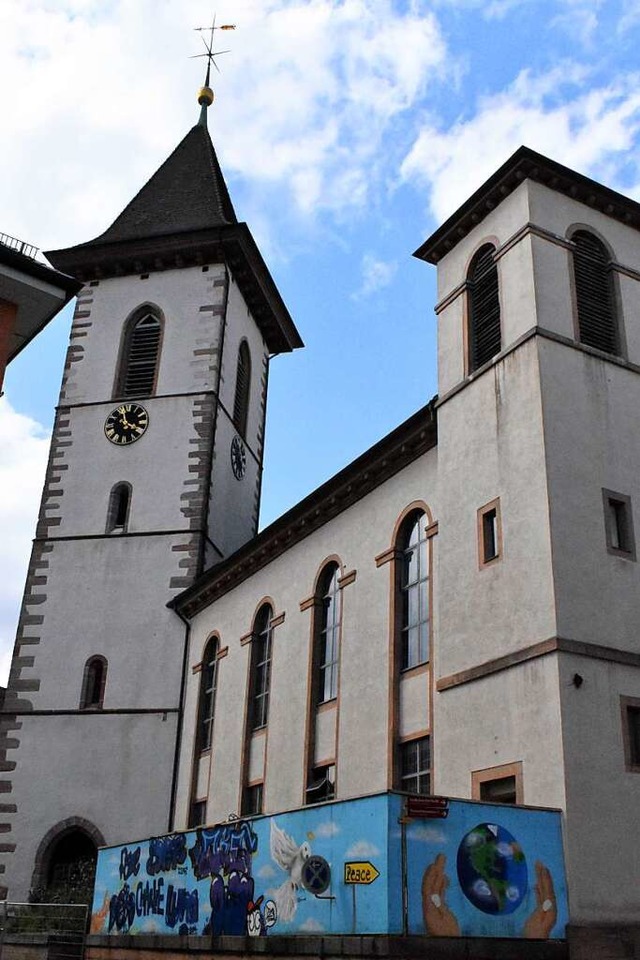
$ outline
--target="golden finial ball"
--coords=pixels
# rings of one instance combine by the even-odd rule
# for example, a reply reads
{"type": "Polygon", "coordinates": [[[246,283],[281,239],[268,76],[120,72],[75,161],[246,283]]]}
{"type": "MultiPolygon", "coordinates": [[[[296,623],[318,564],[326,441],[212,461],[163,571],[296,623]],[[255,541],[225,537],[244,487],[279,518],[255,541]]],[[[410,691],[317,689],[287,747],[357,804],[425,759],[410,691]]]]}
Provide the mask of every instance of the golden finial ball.
{"type": "Polygon", "coordinates": [[[199,90],[198,97],[198,103],[201,105],[205,105],[209,106],[213,103],[214,99],[214,94],[211,88],[204,86],[199,90]]]}

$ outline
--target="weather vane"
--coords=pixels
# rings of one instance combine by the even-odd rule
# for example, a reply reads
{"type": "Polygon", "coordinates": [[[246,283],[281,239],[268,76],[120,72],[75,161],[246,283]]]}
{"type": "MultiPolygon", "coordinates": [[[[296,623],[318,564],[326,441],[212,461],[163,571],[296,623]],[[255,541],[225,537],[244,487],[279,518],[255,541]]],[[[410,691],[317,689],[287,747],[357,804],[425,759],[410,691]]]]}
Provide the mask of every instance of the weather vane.
{"type": "Polygon", "coordinates": [[[193,56],[192,58],[206,57],[208,61],[205,83],[205,87],[209,87],[210,81],[210,68],[212,64],[219,73],[220,71],[215,58],[226,53],[230,52],[229,50],[213,51],[214,31],[219,30],[226,31],[231,30],[235,30],[235,24],[223,24],[219,26],[216,25],[216,17],[214,13],[213,21],[210,27],[205,27],[193,28],[200,33],[205,49],[205,53],[193,56]],[[203,34],[207,32],[210,34],[208,43],[203,34]]]}

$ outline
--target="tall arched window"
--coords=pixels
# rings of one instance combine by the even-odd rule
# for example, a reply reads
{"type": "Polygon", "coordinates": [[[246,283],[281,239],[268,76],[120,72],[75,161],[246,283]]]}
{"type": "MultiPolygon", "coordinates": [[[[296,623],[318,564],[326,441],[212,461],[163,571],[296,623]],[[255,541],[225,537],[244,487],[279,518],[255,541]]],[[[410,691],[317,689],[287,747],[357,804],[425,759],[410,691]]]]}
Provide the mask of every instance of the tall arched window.
{"type": "Polygon", "coordinates": [[[103,656],[97,655],[88,659],[85,665],[80,703],[80,709],[102,709],[103,705],[107,673],[107,661],[103,656]]]}
{"type": "Polygon", "coordinates": [[[152,395],[155,389],[160,347],[161,329],[161,321],[156,312],[150,307],[145,307],[135,313],[129,322],[125,333],[116,388],[116,396],[125,398],[129,397],[138,398],[152,395]]]}
{"type": "Polygon", "coordinates": [[[249,727],[252,731],[265,727],[268,721],[271,662],[272,632],[271,622],[273,614],[270,604],[264,604],[259,610],[255,619],[251,647],[251,682],[250,705],[250,720],[249,727]]]}
{"type": "Polygon", "coordinates": [[[200,675],[200,685],[198,711],[197,747],[200,752],[211,748],[217,686],[217,659],[219,646],[218,639],[214,636],[209,639],[206,645],[202,662],[202,669],[200,675]]]}
{"type": "Polygon", "coordinates": [[[609,254],[603,243],[595,236],[588,231],[580,230],[573,234],[572,239],[574,244],[573,261],[580,342],[612,354],[619,354],[619,341],[616,318],[613,279],[609,254]]]}
{"type": "Polygon", "coordinates": [[[339,586],[339,566],[335,563],[329,563],[318,580],[317,599],[315,610],[314,633],[314,648],[315,698],[316,703],[322,703],[336,698],[338,692],[340,623],[341,619],[341,592],[339,586]]]}
{"type": "Polygon", "coordinates": [[[501,348],[501,330],[498,273],[495,261],[495,247],[491,244],[486,244],[479,249],[472,260],[467,278],[468,288],[469,352],[469,372],[475,371],[499,352],[501,348]]]}
{"type": "Polygon", "coordinates": [[[106,533],[121,533],[126,532],[128,523],[129,512],[131,497],[131,485],[126,482],[122,482],[115,485],[110,492],[106,528],[106,533]]]}
{"type": "Polygon", "coordinates": [[[243,340],[240,344],[238,352],[236,378],[233,418],[234,424],[239,434],[243,436],[246,434],[250,392],[251,362],[250,354],[247,342],[243,340]]]}
{"type": "Polygon", "coordinates": [[[418,509],[408,516],[401,528],[397,544],[398,556],[397,571],[398,609],[399,613],[398,636],[400,651],[400,669],[407,669],[428,661],[429,657],[429,570],[428,541],[426,533],[426,514],[418,509]]]}

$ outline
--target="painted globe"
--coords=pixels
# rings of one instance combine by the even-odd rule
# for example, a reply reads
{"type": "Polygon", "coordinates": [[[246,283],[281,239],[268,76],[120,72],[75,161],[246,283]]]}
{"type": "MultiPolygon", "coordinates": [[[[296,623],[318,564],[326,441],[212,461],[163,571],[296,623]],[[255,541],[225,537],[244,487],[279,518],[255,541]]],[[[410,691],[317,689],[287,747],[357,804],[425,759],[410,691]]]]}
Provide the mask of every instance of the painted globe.
{"type": "Polygon", "coordinates": [[[523,851],[516,839],[504,828],[496,824],[480,823],[466,834],[459,845],[457,857],[457,872],[460,885],[467,899],[478,909],[488,914],[503,915],[511,913],[517,909],[526,895],[528,884],[527,866],[523,851]]]}

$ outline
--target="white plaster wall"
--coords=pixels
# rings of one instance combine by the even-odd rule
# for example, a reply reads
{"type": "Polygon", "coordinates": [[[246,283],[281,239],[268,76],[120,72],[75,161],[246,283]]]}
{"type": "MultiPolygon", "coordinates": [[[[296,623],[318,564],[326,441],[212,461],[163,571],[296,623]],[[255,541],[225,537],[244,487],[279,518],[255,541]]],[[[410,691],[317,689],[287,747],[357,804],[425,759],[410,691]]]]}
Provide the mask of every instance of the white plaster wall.
{"type": "Polygon", "coordinates": [[[151,273],[147,279],[131,276],[101,280],[97,286],[85,288],[83,297],[89,295],[93,301],[89,306],[91,327],[88,336],[77,341],[84,349],[83,359],[73,365],[66,391],[66,402],[91,402],[98,398],[112,397],[123,329],[128,317],[142,304],[151,303],[160,308],[164,316],[164,323],[156,394],[167,394],[216,389],[217,378],[217,356],[194,356],[194,350],[215,348],[219,346],[220,317],[200,307],[220,306],[222,302],[224,269],[222,265],[211,265],[206,273],[199,267],[175,269],[151,273]]]}
{"type": "Polygon", "coordinates": [[[439,620],[438,642],[435,654],[437,678],[463,670],[556,635],[556,622],[540,390],[536,340],[529,340],[439,407],[439,485],[438,587],[435,594],[439,620]],[[477,510],[496,498],[500,498],[504,555],[501,560],[480,570],[478,557],[477,510]]]}
{"type": "Polygon", "coordinates": [[[640,442],[637,412],[640,405],[640,375],[561,344],[541,340],[540,354],[552,538],[558,617],[558,632],[562,636],[639,652],[637,626],[640,621],[640,564],[607,553],[602,487],[631,496],[637,547],[640,534],[640,442]]]}
{"type": "Polygon", "coordinates": [[[105,708],[178,707],[184,626],[166,604],[176,591],[169,589],[169,579],[177,574],[178,553],[172,553],[171,546],[181,538],[158,537],[154,538],[120,538],[57,542],[48,557],[46,600],[36,608],[44,618],[43,624],[24,631],[40,636],[39,644],[23,651],[34,654],[34,666],[23,668],[22,679],[40,678],[40,690],[29,695],[35,709],[78,709],[80,700],[84,666],[90,655],[101,654],[109,660],[104,704],[105,708]]]}
{"type": "Polygon", "coordinates": [[[424,671],[413,674],[401,674],[399,687],[400,709],[400,736],[409,736],[416,733],[425,731],[430,725],[429,703],[430,697],[430,680],[429,673],[424,671]]]}
{"type": "Polygon", "coordinates": [[[183,486],[189,478],[189,453],[199,438],[198,425],[193,416],[194,397],[151,398],[141,401],[149,412],[149,425],[144,435],[132,445],[121,447],[109,442],[104,435],[104,420],[113,408],[113,401],[71,408],[68,414],[72,446],[67,449],[63,462],[69,465],[60,485],[64,492],[60,502],[59,515],[62,521],[55,533],[61,536],[79,536],[105,533],[110,491],[115,484],[126,480],[132,487],[128,529],[131,533],[188,529],[188,522],[181,511],[185,504],[179,497],[191,488],[183,486]]]}
{"type": "Polygon", "coordinates": [[[268,366],[268,351],[262,335],[245,302],[231,274],[227,310],[227,324],[225,329],[220,388],[220,404],[216,428],[216,443],[212,468],[209,522],[209,537],[221,553],[227,556],[239,548],[257,532],[263,448],[264,407],[266,402],[266,390],[263,386],[268,366]],[[242,339],[247,341],[251,359],[251,375],[246,436],[242,437],[246,451],[246,474],[241,480],[236,479],[231,466],[230,450],[232,441],[237,432],[232,421],[236,384],[238,351],[242,339]]]}
{"type": "Polygon", "coordinates": [[[567,811],[565,839],[572,922],[595,923],[640,922],[640,901],[638,897],[638,879],[640,875],[640,849],[638,843],[638,812],[640,808],[640,774],[625,771],[620,696],[640,697],[640,671],[636,668],[563,654],[560,666],[560,688],[562,700],[562,726],[567,784],[567,811]],[[583,678],[583,684],[577,689],[571,680],[576,672],[583,678]]]}
{"type": "Polygon", "coordinates": [[[167,831],[177,719],[176,714],[125,716],[97,714],[83,716],[81,724],[74,716],[23,717],[20,733],[20,753],[18,765],[12,774],[13,786],[12,799],[17,805],[17,813],[13,816],[18,843],[6,879],[12,900],[27,901],[36,851],[46,832],[70,816],[82,817],[96,826],[103,834],[107,844],[114,844],[167,831]]]}
{"type": "Polygon", "coordinates": [[[192,625],[179,790],[178,827],[185,823],[191,774],[191,750],[197,705],[197,675],[191,674],[191,666],[199,661],[204,642],[213,629],[220,633],[222,646],[229,646],[229,655],[221,660],[214,732],[214,751],[208,819],[222,818],[237,809],[240,786],[242,741],[250,644],[240,646],[240,638],[250,631],[254,614],[263,597],[272,597],[275,614],[285,613],[285,621],[274,629],[265,791],[265,811],[300,807],[304,797],[304,768],[311,610],[300,611],[299,604],[311,594],[316,576],[326,558],[338,554],[346,572],[356,569],[356,581],[343,589],[337,772],[339,798],[375,792],[387,788],[389,710],[388,689],[390,646],[388,565],[376,568],[375,557],[390,547],[395,523],[405,507],[418,498],[426,501],[437,518],[436,486],[437,450],[426,454],[197,615],[192,625]]]}
{"type": "Polygon", "coordinates": [[[434,793],[470,799],[472,772],[519,761],[523,764],[523,803],[565,808],[563,748],[557,656],[548,655],[483,678],[434,694],[434,793]]]}

